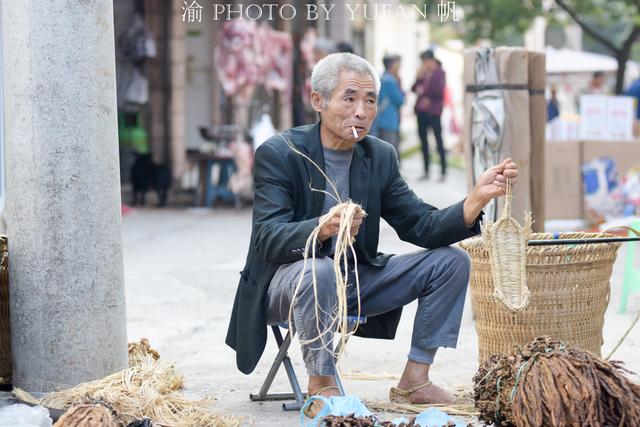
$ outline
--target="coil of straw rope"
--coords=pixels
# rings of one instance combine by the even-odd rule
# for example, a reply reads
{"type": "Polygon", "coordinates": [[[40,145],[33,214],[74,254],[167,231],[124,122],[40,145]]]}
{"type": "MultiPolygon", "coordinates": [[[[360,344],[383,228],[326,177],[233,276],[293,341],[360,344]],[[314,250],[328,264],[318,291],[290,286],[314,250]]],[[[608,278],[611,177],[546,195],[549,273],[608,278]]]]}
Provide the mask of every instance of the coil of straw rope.
{"type": "Polygon", "coordinates": [[[520,311],[528,306],[530,294],[527,284],[526,263],[526,249],[531,231],[532,220],[530,212],[525,212],[523,227],[511,216],[511,205],[513,197],[511,190],[511,180],[507,178],[505,204],[501,217],[493,224],[490,220],[481,225],[483,243],[489,248],[489,257],[494,287],[494,294],[510,311],[520,311]]]}
{"type": "MultiPolygon", "coordinates": [[[[299,338],[300,344],[309,344],[319,341],[335,332],[339,335],[339,353],[343,352],[348,338],[354,334],[358,327],[361,313],[360,294],[360,285],[357,264],[357,256],[353,245],[355,238],[351,236],[351,227],[355,214],[365,212],[360,205],[350,200],[342,200],[335,185],[324,172],[322,168],[309,157],[294,147],[292,143],[286,140],[282,134],[278,134],[289,148],[295,153],[307,161],[320,172],[332,189],[333,193],[310,187],[312,191],[321,192],[335,200],[337,204],[325,215],[320,218],[318,223],[306,241],[303,254],[303,267],[300,272],[294,291],[289,311],[288,318],[289,325],[293,325],[293,308],[300,292],[308,262],[311,262],[312,282],[312,287],[315,299],[317,302],[318,290],[315,263],[320,231],[331,219],[336,213],[340,213],[340,224],[336,239],[333,263],[336,286],[337,304],[334,310],[330,310],[331,320],[328,325],[320,325],[320,312],[324,310],[316,303],[315,307],[316,329],[318,333],[316,337],[308,339],[299,338]],[[355,324],[351,325],[348,318],[347,286],[349,285],[349,255],[352,255],[357,301],[357,316],[355,324]]],[[[331,340],[316,349],[330,348],[331,340]]],[[[337,360],[340,354],[334,354],[337,360]]]]}

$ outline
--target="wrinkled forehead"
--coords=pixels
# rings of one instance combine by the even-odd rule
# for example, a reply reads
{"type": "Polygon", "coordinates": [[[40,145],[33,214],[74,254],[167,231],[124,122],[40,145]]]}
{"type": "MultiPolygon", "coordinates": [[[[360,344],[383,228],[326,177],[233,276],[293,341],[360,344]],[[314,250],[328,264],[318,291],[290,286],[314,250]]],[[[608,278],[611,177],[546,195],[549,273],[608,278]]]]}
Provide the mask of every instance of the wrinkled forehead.
{"type": "Polygon", "coordinates": [[[352,94],[350,95],[376,96],[376,91],[374,79],[367,73],[359,73],[351,71],[343,71],[339,73],[337,86],[334,91],[334,95],[342,96],[352,94]]]}

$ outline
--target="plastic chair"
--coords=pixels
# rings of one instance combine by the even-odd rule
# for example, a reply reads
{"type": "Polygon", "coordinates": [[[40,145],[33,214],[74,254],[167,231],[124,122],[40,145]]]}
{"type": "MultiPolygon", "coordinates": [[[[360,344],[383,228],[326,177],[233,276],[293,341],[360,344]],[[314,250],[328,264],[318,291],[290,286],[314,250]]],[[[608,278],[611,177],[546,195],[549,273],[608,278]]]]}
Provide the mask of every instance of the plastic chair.
{"type": "MultiPolygon", "coordinates": [[[[635,291],[640,291],[640,264],[635,266],[636,252],[637,247],[640,246],[640,242],[629,242],[627,248],[626,259],[622,292],[621,297],[620,312],[622,313],[626,312],[629,294],[635,291]]],[[[636,221],[630,226],[637,230],[640,230],[640,221],[636,221]]],[[[635,236],[630,230],[629,236],[635,236]]]]}

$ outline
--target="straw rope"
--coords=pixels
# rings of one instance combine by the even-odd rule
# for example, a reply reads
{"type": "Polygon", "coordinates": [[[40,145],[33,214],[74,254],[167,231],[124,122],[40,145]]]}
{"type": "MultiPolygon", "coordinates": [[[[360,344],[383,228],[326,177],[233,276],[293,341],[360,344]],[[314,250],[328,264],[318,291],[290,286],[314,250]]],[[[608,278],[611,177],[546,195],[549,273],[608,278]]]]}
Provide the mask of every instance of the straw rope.
{"type": "Polygon", "coordinates": [[[353,245],[355,238],[351,236],[350,231],[355,214],[364,212],[361,206],[350,200],[343,201],[336,187],[320,166],[315,163],[311,158],[297,149],[280,134],[278,134],[292,151],[306,160],[321,173],[333,191],[333,194],[310,186],[310,190],[321,192],[333,198],[337,203],[328,213],[320,218],[317,225],[306,240],[303,256],[303,266],[294,290],[288,316],[289,325],[293,325],[293,308],[300,292],[309,260],[311,261],[312,287],[315,299],[317,302],[318,291],[315,260],[320,231],[336,214],[340,214],[340,224],[336,239],[333,263],[335,276],[337,301],[336,306],[330,310],[330,321],[328,325],[320,325],[320,312],[324,310],[315,302],[315,313],[317,336],[309,339],[298,338],[301,344],[310,344],[320,340],[323,344],[313,350],[328,349],[332,351],[332,339],[324,343],[323,337],[331,337],[334,332],[339,335],[339,354],[333,354],[337,359],[344,350],[349,337],[353,335],[357,329],[361,313],[360,292],[360,286],[357,262],[357,256],[353,245]],[[353,259],[357,304],[357,319],[354,326],[350,328],[348,320],[348,307],[347,294],[349,266],[349,253],[353,259]]]}
{"type": "Polygon", "coordinates": [[[393,413],[400,414],[418,414],[430,408],[436,408],[450,415],[455,416],[473,417],[478,415],[479,411],[474,407],[473,398],[469,398],[470,403],[450,404],[451,405],[439,404],[407,404],[382,401],[364,401],[365,405],[372,411],[393,413]]]}
{"type": "Polygon", "coordinates": [[[525,212],[525,223],[523,228],[511,215],[511,206],[512,202],[511,181],[507,178],[505,205],[500,219],[494,223],[489,221],[481,226],[482,236],[489,250],[489,257],[494,286],[494,294],[510,311],[520,311],[528,306],[530,294],[527,284],[526,263],[526,247],[531,231],[532,218],[529,212],[525,212]]]}
{"type": "Polygon", "coordinates": [[[640,319],[640,312],[639,312],[634,319],[631,324],[617,343],[604,360],[610,360],[613,355],[617,350],[623,343],[628,336],[631,331],[638,322],[640,319]]]}

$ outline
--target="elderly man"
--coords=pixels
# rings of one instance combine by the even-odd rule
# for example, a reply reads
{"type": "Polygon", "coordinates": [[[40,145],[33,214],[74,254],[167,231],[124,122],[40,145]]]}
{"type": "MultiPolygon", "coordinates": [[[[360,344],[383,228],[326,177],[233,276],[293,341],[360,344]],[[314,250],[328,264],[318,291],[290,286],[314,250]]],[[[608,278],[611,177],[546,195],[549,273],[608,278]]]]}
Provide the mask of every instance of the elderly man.
{"type": "MultiPolygon", "coordinates": [[[[311,104],[321,117],[317,124],[289,129],[281,136],[272,137],[258,148],[255,158],[255,195],[250,249],[238,288],[226,343],[236,350],[237,365],[244,374],[253,371],[265,347],[267,325],[287,320],[294,290],[302,273],[305,242],[323,215],[327,215],[337,201],[316,189],[332,191],[322,174],[310,161],[294,151],[290,144],[322,168],[344,200],[350,199],[361,205],[365,212],[356,215],[351,227],[358,264],[361,311],[369,320],[359,328],[357,336],[393,339],[403,306],[417,299],[418,306],[408,358],[399,385],[390,392],[393,401],[447,403],[453,400],[453,395],[429,381],[429,371],[438,347],[456,347],[469,273],[469,260],[464,252],[449,245],[478,233],[482,209],[492,198],[504,195],[506,178],[516,179],[518,167],[508,159],[484,172],[473,191],[463,200],[445,209],[437,209],[418,198],[399,174],[397,155],[392,145],[367,134],[376,115],[380,83],[374,68],[360,57],[347,53],[335,53],[323,58],[313,69],[311,104]],[[400,238],[425,249],[414,253],[393,256],[377,253],[381,217],[397,231],[400,238]]],[[[293,326],[303,342],[318,337],[318,325],[328,326],[337,301],[332,257],[340,219],[337,214],[320,231],[315,263],[318,291],[313,293],[310,260],[292,309],[293,326]]],[[[326,334],[319,341],[302,345],[303,358],[309,375],[308,395],[336,396],[334,361],[329,338],[326,334]]],[[[357,296],[352,284],[348,289],[348,307],[355,311],[357,296]]]]}

